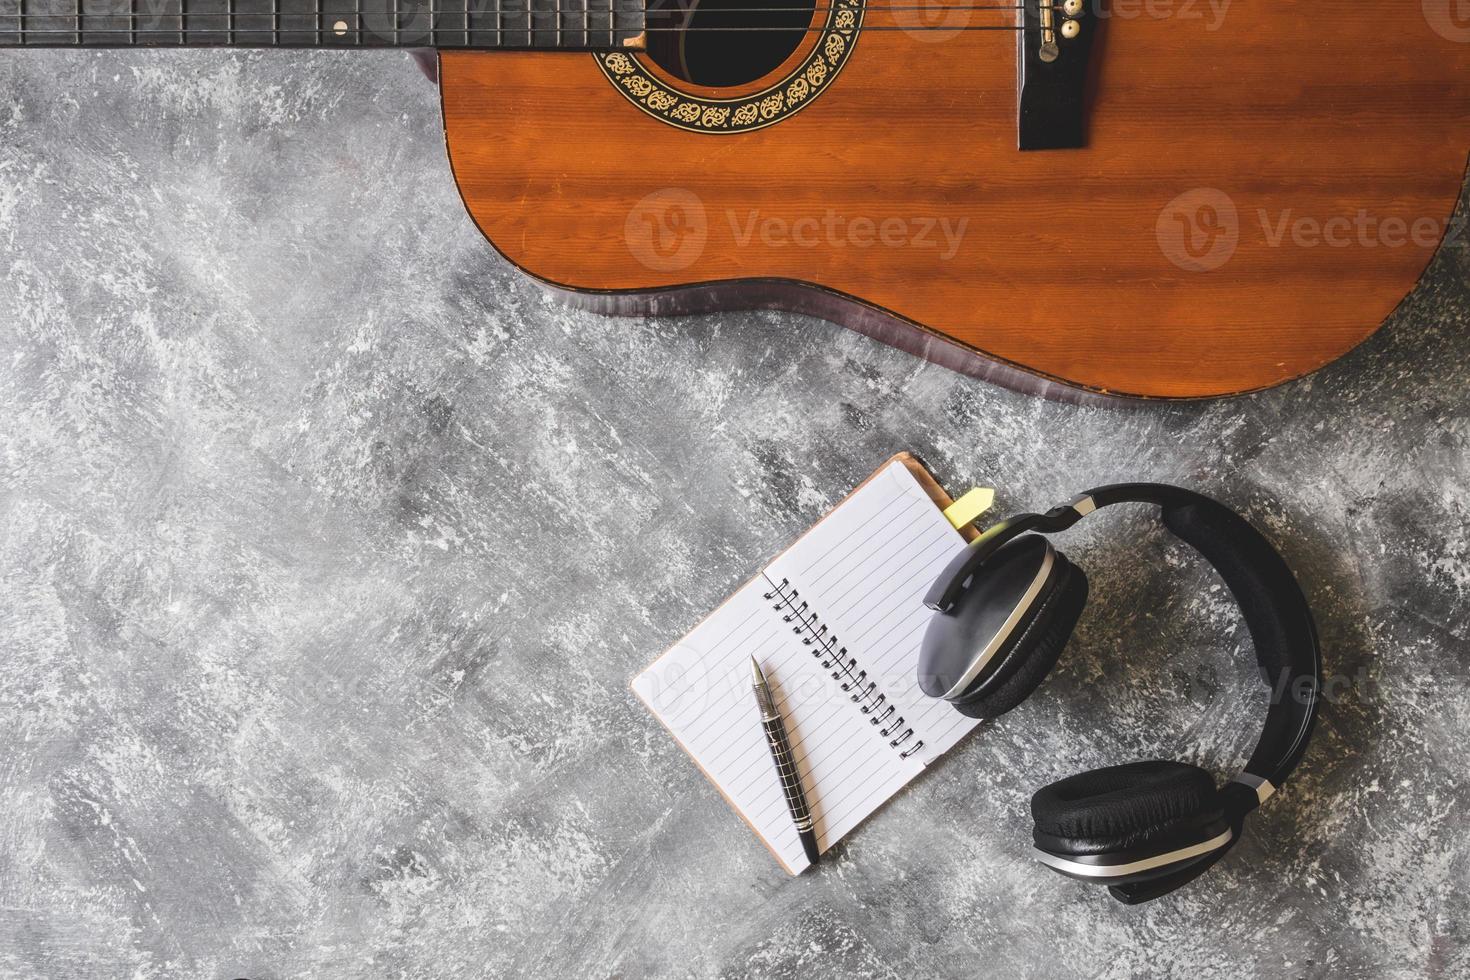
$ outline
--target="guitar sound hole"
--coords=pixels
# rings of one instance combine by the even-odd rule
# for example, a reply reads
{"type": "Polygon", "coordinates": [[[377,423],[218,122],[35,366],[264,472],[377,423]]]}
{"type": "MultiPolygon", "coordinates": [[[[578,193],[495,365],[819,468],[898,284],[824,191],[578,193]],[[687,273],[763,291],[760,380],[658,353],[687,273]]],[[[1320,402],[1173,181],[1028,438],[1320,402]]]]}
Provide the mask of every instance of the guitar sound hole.
{"type": "Polygon", "coordinates": [[[806,40],[817,0],[652,0],[647,8],[647,56],[670,75],[698,85],[717,87],[739,86],[761,78],[779,67],[806,40]]]}

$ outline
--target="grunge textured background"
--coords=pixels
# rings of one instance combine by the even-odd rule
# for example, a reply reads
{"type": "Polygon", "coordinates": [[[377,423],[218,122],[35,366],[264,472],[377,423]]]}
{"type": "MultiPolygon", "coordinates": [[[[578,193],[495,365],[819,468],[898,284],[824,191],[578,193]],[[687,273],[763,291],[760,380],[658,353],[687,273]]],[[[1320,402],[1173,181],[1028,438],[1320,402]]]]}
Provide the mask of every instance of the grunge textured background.
{"type": "Polygon", "coordinates": [[[954,375],[822,322],[783,314],[613,321],[551,305],[493,253],[464,214],[445,163],[435,90],[401,54],[5,52],[0,71],[0,977],[28,978],[842,976],[1463,976],[1469,973],[1470,623],[1470,250],[1452,245],[1390,326],[1339,365],[1277,390],[1229,401],[1116,410],[1045,403],[954,375]],[[1301,776],[1251,822],[1248,840],[1196,887],[1136,910],[1038,868],[1029,857],[1028,794],[1047,780],[1112,761],[1178,755],[1227,773],[1247,756],[1265,701],[1222,584],[1139,510],[1100,516],[1061,541],[1092,578],[1093,600],[1057,674],[1030,703],[976,735],[861,828],[818,873],[788,879],[626,688],[633,674],[887,456],[913,449],[953,489],[994,484],[1000,511],[1052,505],[1086,486],[1121,479],[1177,480],[1237,505],[1282,545],[1315,606],[1335,687],[1301,776]]]}

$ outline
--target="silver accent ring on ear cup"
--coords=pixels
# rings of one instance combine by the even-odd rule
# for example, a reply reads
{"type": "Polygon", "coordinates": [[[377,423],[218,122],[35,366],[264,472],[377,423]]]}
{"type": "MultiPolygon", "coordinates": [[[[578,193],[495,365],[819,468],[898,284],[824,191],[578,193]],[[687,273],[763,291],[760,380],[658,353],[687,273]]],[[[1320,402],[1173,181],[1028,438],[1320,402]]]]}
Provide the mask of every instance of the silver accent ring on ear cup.
{"type": "Polygon", "coordinates": [[[1050,542],[1046,542],[1046,550],[1038,571],[1021,598],[1004,623],[966,670],[957,683],[941,696],[947,700],[952,700],[961,695],[983,671],[1011,636],[1033,606],[1049,578],[1056,563],[1056,553],[1050,542]]]}
{"type": "Polygon", "coordinates": [[[1227,829],[1222,833],[1207,841],[1154,856],[1122,864],[1103,864],[1089,863],[1056,855],[1038,848],[1035,855],[1037,860],[1054,869],[1075,877],[1092,878],[1112,878],[1139,873],[1207,854],[1227,845],[1232,840],[1233,830],[1227,829]]]}

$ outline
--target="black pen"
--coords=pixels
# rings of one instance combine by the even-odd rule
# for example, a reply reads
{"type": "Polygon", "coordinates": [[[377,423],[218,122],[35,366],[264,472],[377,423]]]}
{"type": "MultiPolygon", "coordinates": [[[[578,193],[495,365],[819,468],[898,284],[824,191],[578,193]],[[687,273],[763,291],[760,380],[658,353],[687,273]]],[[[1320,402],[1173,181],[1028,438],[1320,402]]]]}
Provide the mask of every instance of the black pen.
{"type": "Polygon", "coordinates": [[[757,661],[751,657],[753,689],[761,715],[762,726],[781,781],[783,793],[804,850],[812,865],[818,863],[819,855],[813,822],[800,780],[783,721],[774,704],[770,689],[757,661]]]}

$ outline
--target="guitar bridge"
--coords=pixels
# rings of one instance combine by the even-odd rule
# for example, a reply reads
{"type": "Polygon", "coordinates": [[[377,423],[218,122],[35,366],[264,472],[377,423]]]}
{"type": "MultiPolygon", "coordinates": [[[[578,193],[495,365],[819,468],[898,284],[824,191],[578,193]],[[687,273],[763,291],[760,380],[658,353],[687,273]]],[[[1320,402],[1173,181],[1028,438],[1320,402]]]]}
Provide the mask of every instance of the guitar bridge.
{"type": "Polygon", "coordinates": [[[1025,0],[1022,16],[1022,29],[1018,33],[1018,145],[1021,150],[1078,148],[1086,145],[1086,118],[1085,89],[1094,37],[1100,18],[1087,16],[1086,0],[1025,0]]]}

